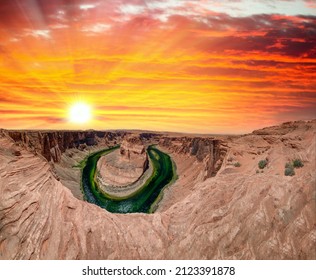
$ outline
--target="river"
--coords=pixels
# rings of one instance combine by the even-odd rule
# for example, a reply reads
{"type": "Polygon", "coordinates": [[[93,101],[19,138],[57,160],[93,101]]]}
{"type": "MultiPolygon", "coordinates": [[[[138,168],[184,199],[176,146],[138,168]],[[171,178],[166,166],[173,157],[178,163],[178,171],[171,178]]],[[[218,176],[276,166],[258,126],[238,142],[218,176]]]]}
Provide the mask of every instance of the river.
{"type": "Polygon", "coordinates": [[[97,168],[97,162],[100,157],[120,147],[118,146],[107,149],[102,150],[90,155],[85,161],[85,165],[82,170],[82,189],[85,198],[88,202],[93,203],[105,209],[110,212],[117,213],[131,213],[135,212],[152,213],[156,208],[158,203],[162,196],[161,193],[166,186],[173,182],[176,178],[175,166],[168,154],[164,153],[152,145],[147,148],[147,152],[153,166],[153,172],[151,176],[140,189],[136,194],[129,198],[120,200],[111,198],[111,196],[101,191],[95,181],[95,175],[97,168]]]}

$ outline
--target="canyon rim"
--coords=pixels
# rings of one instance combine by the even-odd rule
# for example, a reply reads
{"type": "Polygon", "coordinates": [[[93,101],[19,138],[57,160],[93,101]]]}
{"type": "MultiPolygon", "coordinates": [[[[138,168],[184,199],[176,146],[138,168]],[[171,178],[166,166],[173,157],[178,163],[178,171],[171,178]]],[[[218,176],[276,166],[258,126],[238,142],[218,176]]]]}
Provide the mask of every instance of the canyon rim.
{"type": "MultiPolygon", "coordinates": [[[[173,133],[113,131],[23,131],[1,130],[0,137],[0,249],[0,259],[315,259],[316,233],[316,196],[315,179],[316,120],[291,122],[254,131],[250,134],[230,136],[198,136],[173,133]],[[111,166],[113,172],[109,180],[120,180],[121,185],[138,179],[147,161],[143,148],[153,144],[171,157],[176,166],[177,179],[165,188],[154,212],[150,214],[142,213],[116,214],[85,201],[80,185],[81,175],[79,163],[95,151],[121,144],[123,148],[116,155],[123,154],[123,169],[130,170],[131,165],[127,164],[127,154],[135,151],[136,164],[130,176],[121,177],[116,165],[111,166]],[[296,175],[286,177],[286,168],[292,165],[294,160],[302,164],[291,167],[296,175]],[[264,161],[264,166],[259,164],[264,161]]],[[[103,161],[103,168],[109,168],[103,161]]]]}

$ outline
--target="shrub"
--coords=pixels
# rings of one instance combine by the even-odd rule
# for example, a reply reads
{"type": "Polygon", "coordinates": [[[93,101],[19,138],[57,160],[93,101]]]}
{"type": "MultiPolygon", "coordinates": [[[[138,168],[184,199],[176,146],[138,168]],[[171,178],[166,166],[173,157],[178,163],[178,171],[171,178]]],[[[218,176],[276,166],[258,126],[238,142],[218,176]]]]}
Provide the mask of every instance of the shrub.
{"type": "Polygon", "coordinates": [[[293,160],[293,167],[296,168],[300,168],[304,166],[304,165],[300,159],[297,159],[293,160]]]}
{"type": "Polygon", "coordinates": [[[294,176],[295,174],[294,168],[292,167],[288,167],[286,168],[285,169],[285,173],[284,171],[285,176],[294,176]]]}
{"type": "Polygon", "coordinates": [[[295,174],[294,168],[299,168],[304,166],[304,165],[300,159],[296,159],[291,162],[287,162],[285,165],[285,176],[294,176],[295,174]]]}
{"type": "Polygon", "coordinates": [[[237,162],[235,163],[234,164],[235,167],[240,167],[242,165],[238,162],[237,162]]]}
{"type": "Polygon", "coordinates": [[[266,166],[268,162],[267,160],[260,160],[258,164],[258,166],[260,169],[264,169],[266,166]]]}
{"type": "Polygon", "coordinates": [[[257,175],[260,171],[258,170],[256,170],[257,175]]]}

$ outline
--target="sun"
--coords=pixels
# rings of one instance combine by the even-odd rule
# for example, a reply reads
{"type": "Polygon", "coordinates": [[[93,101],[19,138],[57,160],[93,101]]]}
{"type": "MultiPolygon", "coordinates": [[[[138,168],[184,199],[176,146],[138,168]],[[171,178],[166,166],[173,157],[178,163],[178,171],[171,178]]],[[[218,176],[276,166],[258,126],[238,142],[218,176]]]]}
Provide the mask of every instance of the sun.
{"type": "Polygon", "coordinates": [[[69,118],[70,122],[81,124],[86,123],[91,120],[91,108],[88,104],[81,102],[79,102],[72,105],[69,110],[69,118]]]}

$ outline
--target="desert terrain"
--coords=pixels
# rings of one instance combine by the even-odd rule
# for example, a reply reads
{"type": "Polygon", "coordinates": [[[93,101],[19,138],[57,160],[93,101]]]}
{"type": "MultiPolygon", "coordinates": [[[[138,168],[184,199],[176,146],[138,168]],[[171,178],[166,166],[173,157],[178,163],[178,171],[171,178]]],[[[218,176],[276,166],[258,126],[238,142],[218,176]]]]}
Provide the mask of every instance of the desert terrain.
{"type": "Polygon", "coordinates": [[[316,120],[291,122],[258,130],[246,135],[226,136],[190,135],[134,131],[20,131],[0,130],[0,259],[316,259],[316,120]],[[82,161],[93,152],[122,143],[125,151],[134,150],[139,152],[134,167],[126,158],[121,160],[122,169],[112,160],[99,162],[99,171],[113,169],[111,174],[100,174],[110,183],[129,184],[141,176],[147,159],[138,141],[127,139],[140,139],[145,146],[154,144],[162,151],[170,155],[176,166],[177,180],[163,190],[163,196],[155,212],[151,214],[141,213],[119,214],[110,212],[86,201],[80,187],[82,161]],[[131,172],[124,173],[124,168],[131,172]]]}

